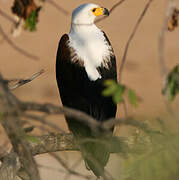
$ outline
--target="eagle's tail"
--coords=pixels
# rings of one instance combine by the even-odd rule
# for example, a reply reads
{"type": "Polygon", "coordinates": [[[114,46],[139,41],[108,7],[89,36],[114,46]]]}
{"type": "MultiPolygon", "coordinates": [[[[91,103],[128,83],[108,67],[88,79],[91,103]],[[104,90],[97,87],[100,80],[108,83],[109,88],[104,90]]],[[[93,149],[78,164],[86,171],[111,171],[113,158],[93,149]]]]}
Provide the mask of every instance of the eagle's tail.
{"type": "Polygon", "coordinates": [[[107,143],[108,142],[103,139],[100,138],[96,139],[95,137],[94,141],[92,138],[90,141],[90,139],[85,142],[85,140],[83,140],[83,143],[80,143],[80,147],[81,149],[82,155],[84,159],[87,169],[92,170],[94,174],[98,177],[103,176],[104,174],[104,168],[106,165],[109,159],[110,154],[109,147],[107,143]]]}
{"type": "Polygon", "coordinates": [[[96,133],[92,133],[89,127],[82,123],[79,126],[79,122],[72,118],[66,118],[68,125],[74,136],[78,144],[84,160],[87,168],[88,169],[92,170],[94,174],[98,177],[103,176],[104,174],[104,168],[106,165],[109,159],[110,153],[110,146],[108,142],[111,140],[112,134],[112,130],[111,133],[102,132],[96,133]]]}

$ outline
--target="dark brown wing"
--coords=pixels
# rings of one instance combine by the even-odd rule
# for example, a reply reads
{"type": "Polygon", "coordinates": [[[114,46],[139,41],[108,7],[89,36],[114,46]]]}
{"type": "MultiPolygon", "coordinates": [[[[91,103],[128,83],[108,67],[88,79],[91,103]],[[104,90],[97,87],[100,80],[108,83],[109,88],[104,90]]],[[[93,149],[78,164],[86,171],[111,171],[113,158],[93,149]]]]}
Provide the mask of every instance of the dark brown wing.
{"type": "MultiPolygon", "coordinates": [[[[67,34],[62,36],[62,37],[59,43],[56,60],[56,77],[59,90],[62,102],[64,106],[70,107],[84,112],[92,116],[98,121],[104,121],[110,118],[115,117],[116,111],[116,105],[113,103],[112,98],[102,96],[102,92],[104,88],[104,80],[111,78],[112,79],[116,80],[116,63],[114,54],[111,57],[110,68],[106,68],[102,67],[98,68],[103,78],[95,81],[90,81],[83,65],[80,60],[75,53],[74,49],[70,48],[68,45],[69,38],[67,34]]],[[[85,161],[96,176],[100,176],[109,158],[109,153],[108,149],[104,143],[99,143],[100,139],[98,142],[87,142],[80,145],[83,156],[85,161]]],[[[66,118],[69,128],[73,133],[76,139],[83,138],[97,138],[86,124],[78,121],[73,118],[66,118]]],[[[112,127],[111,131],[114,129],[112,127]]]]}

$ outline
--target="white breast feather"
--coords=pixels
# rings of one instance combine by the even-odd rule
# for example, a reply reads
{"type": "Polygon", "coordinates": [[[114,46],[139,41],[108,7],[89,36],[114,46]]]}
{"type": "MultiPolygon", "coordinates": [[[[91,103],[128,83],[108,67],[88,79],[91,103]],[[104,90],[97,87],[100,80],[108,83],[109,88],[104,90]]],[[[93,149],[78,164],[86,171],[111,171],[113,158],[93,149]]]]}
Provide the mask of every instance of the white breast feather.
{"type": "Polygon", "coordinates": [[[103,63],[103,66],[107,66],[107,64],[105,64],[104,59],[109,61],[111,53],[111,48],[105,39],[103,32],[94,25],[89,25],[91,26],[78,26],[72,27],[70,32],[69,35],[69,46],[73,48],[78,57],[84,62],[85,69],[88,75],[89,79],[94,81],[102,77],[99,73],[96,68],[102,65],[103,63]]]}

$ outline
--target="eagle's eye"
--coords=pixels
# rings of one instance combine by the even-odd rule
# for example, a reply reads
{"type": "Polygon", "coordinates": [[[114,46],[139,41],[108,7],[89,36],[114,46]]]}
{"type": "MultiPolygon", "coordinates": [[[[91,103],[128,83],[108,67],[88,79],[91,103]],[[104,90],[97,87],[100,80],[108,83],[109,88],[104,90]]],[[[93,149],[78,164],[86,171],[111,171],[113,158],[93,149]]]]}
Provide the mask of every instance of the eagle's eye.
{"type": "Polygon", "coordinates": [[[94,8],[93,7],[92,12],[95,12],[96,10],[96,8],[94,8]]]}

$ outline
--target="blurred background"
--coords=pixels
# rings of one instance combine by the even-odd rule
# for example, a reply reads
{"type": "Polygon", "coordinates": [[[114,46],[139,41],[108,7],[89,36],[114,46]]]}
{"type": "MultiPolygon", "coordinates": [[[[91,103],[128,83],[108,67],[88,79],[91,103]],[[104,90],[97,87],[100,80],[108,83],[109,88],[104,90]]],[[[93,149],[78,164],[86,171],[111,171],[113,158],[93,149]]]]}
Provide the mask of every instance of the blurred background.
{"type": "MultiPolygon", "coordinates": [[[[61,105],[55,77],[55,68],[56,54],[59,40],[64,33],[68,33],[70,29],[72,10],[83,3],[95,3],[100,5],[109,9],[119,1],[115,0],[85,0],[60,0],[62,1],[55,0],[55,2],[69,12],[69,16],[64,14],[49,3],[44,3],[42,9],[39,14],[39,21],[35,32],[24,31],[16,38],[12,37],[11,33],[12,23],[0,15],[0,24],[3,30],[9,38],[12,41],[19,47],[40,58],[37,60],[33,60],[23,55],[12,48],[2,36],[0,32],[0,72],[6,79],[19,78],[26,78],[42,69],[46,70],[43,74],[30,83],[19,88],[14,91],[18,98],[24,101],[33,101],[43,103],[52,103],[57,105],[61,105]]],[[[166,12],[167,3],[165,0],[157,1],[154,0],[148,10],[135,36],[130,45],[122,78],[122,82],[134,90],[140,96],[141,100],[139,105],[136,109],[127,103],[128,116],[150,119],[157,116],[164,117],[168,116],[161,92],[163,82],[160,75],[158,56],[158,41],[166,12]]],[[[147,1],[145,0],[126,0],[122,4],[113,11],[110,16],[97,24],[102,29],[106,32],[116,54],[118,67],[120,65],[126,43],[147,1]]],[[[179,28],[174,31],[166,33],[165,54],[166,64],[169,69],[173,68],[179,61],[179,28]]],[[[52,165],[57,170],[43,167],[40,168],[41,175],[43,180],[52,179],[56,180],[61,179],[65,176],[65,172],[58,172],[59,164],[47,155],[42,155],[37,157],[38,163],[48,166],[52,165]]],[[[72,165],[79,160],[80,156],[78,152],[66,153],[61,151],[61,155],[72,165]]],[[[9,0],[0,0],[0,9],[13,18],[11,10],[13,1],[9,0]]],[[[120,165],[115,159],[115,155],[112,155],[111,160],[108,165],[108,169],[115,174],[120,165]]],[[[52,117],[52,121],[65,130],[68,131],[64,118],[59,117],[52,117]]],[[[83,161],[76,167],[85,174],[91,174],[85,168],[83,161]]],[[[171,106],[177,110],[179,106],[179,98],[178,96],[171,106]]],[[[122,117],[124,114],[123,106],[119,106],[117,117],[122,117]]],[[[125,129],[119,127],[116,131],[117,134],[125,133],[125,129]]],[[[1,133],[0,138],[0,145],[7,139],[1,133]]],[[[79,179],[79,177],[71,176],[70,179],[79,179]]]]}

